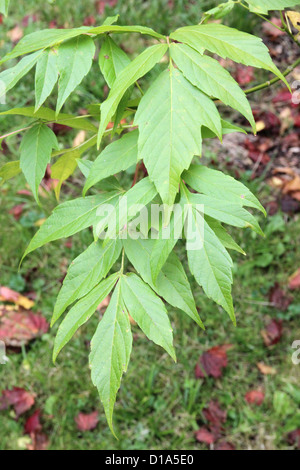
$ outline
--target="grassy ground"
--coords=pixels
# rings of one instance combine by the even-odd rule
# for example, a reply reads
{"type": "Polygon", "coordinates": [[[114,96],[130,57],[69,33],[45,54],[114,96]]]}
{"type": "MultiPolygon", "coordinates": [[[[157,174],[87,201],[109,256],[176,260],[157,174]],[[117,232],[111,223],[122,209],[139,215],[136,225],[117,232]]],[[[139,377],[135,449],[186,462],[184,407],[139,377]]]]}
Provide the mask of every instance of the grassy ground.
{"type": "MultiPolygon", "coordinates": [[[[224,312],[203,296],[200,288],[191,280],[195,297],[207,332],[200,331],[182,312],[169,309],[174,332],[178,363],[174,364],[161,349],[153,345],[135,327],[132,359],[118,398],[115,415],[116,427],[120,440],[116,441],[109,432],[96,391],[90,382],[88,364],[88,343],[97,325],[97,315],[77,333],[74,339],[62,353],[56,365],[52,364],[50,357],[56,328],[19,354],[11,354],[9,364],[0,368],[0,389],[15,386],[23,387],[37,394],[37,407],[42,409],[44,429],[50,439],[50,449],[206,449],[203,445],[195,442],[194,432],[203,421],[202,410],[212,399],[217,399],[228,414],[225,432],[226,438],[240,449],[287,449],[286,433],[300,426],[300,415],[298,409],[300,404],[299,367],[292,364],[292,342],[300,337],[299,323],[297,318],[300,307],[300,295],[295,294],[293,303],[285,314],[268,304],[268,291],[275,281],[285,286],[289,275],[300,266],[299,229],[299,216],[290,217],[280,214],[260,221],[268,237],[262,240],[249,232],[239,233],[235,230],[235,236],[248,256],[234,255],[234,273],[235,281],[233,293],[238,319],[238,327],[234,327],[224,312]],[[209,347],[230,342],[235,346],[229,353],[229,363],[221,379],[195,380],[194,368],[199,356],[209,347]],[[260,332],[270,317],[284,319],[284,332],[281,342],[268,350],[264,345],[260,332]],[[100,423],[94,432],[78,433],[73,418],[81,411],[87,413],[97,407],[100,411],[100,423]],[[251,407],[244,400],[245,393],[260,386],[266,391],[266,399],[261,407],[251,407]],[[263,376],[255,365],[262,361],[278,370],[275,376],[263,376]],[[283,404],[277,397],[283,397],[283,404]]],[[[54,303],[66,265],[90,243],[91,235],[88,230],[74,237],[71,249],[65,246],[64,241],[54,243],[39,250],[26,259],[19,274],[17,270],[18,262],[28,242],[36,230],[36,222],[48,215],[56,203],[52,194],[42,199],[42,207],[38,207],[30,197],[15,194],[26,185],[22,175],[0,189],[0,246],[1,284],[20,291],[35,291],[37,295],[35,309],[50,319],[54,303]],[[22,202],[26,203],[21,219],[17,222],[9,212],[11,208],[22,202]]],[[[46,26],[55,17],[58,24],[80,25],[83,18],[94,13],[90,1],[72,2],[58,1],[54,2],[26,2],[26,13],[21,3],[13,7],[11,17],[1,32],[0,41],[5,39],[4,29],[14,27],[27,13],[38,13],[38,22],[29,23],[27,32],[46,26]]],[[[164,32],[171,27],[197,21],[199,17],[199,1],[188,12],[182,5],[190,2],[178,2],[174,16],[162,14],[162,2],[124,2],[120,1],[121,23],[143,23],[164,32]],[[144,4],[151,5],[146,11],[144,4]]],[[[23,446],[23,418],[16,421],[10,411],[1,412],[0,449],[17,449],[23,446]]],[[[103,84],[95,67],[92,77],[85,81],[70,104],[70,110],[83,107],[93,99],[102,99],[103,84]]],[[[9,99],[9,104],[23,105],[33,100],[32,85],[29,77],[9,99]]],[[[248,181],[246,173],[243,178],[254,192],[259,192],[262,202],[269,200],[271,191],[263,183],[248,181]]],[[[81,189],[80,176],[76,176],[63,190],[64,198],[79,194],[81,189]]],[[[0,164],[16,157],[18,151],[17,138],[9,142],[9,154],[0,156],[0,164]]],[[[20,119],[0,119],[0,128],[6,130],[22,124],[20,119]]],[[[71,132],[60,141],[67,146],[74,136],[71,132]]],[[[126,45],[131,52],[136,52],[136,45],[127,40],[126,45]]],[[[118,10],[116,6],[107,13],[112,14],[118,10]]],[[[183,256],[183,250],[180,245],[177,252],[183,256]]]]}

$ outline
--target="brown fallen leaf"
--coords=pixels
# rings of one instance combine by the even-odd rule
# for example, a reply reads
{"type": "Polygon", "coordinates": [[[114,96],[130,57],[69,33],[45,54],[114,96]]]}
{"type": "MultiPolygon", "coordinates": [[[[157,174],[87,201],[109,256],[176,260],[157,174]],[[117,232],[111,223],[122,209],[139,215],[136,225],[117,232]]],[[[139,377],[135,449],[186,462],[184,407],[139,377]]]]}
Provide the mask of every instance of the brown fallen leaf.
{"type": "Polygon", "coordinates": [[[263,363],[264,362],[258,362],[257,365],[258,368],[263,375],[273,375],[277,374],[277,373],[276,369],[263,363]]]}
{"type": "Polygon", "coordinates": [[[245,400],[250,404],[254,404],[258,406],[259,406],[263,403],[265,396],[264,392],[260,389],[256,389],[258,390],[252,390],[246,393],[245,396],[245,400]]]}
{"type": "Polygon", "coordinates": [[[280,320],[272,319],[268,324],[265,329],[261,331],[261,334],[263,338],[265,345],[268,347],[272,346],[276,344],[280,341],[282,334],[283,331],[282,320],[280,320]]]}
{"type": "Polygon", "coordinates": [[[227,351],[233,347],[229,344],[224,344],[226,345],[216,346],[203,353],[195,367],[195,378],[204,378],[207,376],[211,376],[215,378],[221,377],[222,373],[222,369],[227,366],[227,351]]]}
{"type": "Polygon", "coordinates": [[[300,428],[293,431],[288,434],[288,442],[292,445],[296,445],[299,450],[300,448],[300,428]]]}
{"type": "Polygon", "coordinates": [[[92,430],[96,428],[99,420],[99,415],[98,411],[95,411],[89,414],[79,413],[75,420],[77,427],[78,430],[83,432],[92,430]]]}
{"type": "Polygon", "coordinates": [[[8,302],[13,303],[24,308],[28,310],[33,307],[34,303],[33,301],[25,297],[19,293],[9,288],[4,286],[0,286],[0,301],[3,302],[8,302]]]}
{"type": "Polygon", "coordinates": [[[49,324],[43,316],[39,314],[34,314],[33,312],[2,305],[0,305],[0,340],[4,342],[7,347],[20,347],[27,344],[28,342],[41,336],[47,332],[49,328],[49,324]]]}
{"type": "Polygon", "coordinates": [[[34,405],[35,401],[35,395],[19,387],[15,387],[11,390],[3,390],[0,399],[0,410],[4,410],[10,407],[8,406],[13,406],[16,414],[17,418],[28,410],[34,405]]]}
{"type": "Polygon", "coordinates": [[[292,290],[299,289],[300,287],[300,267],[289,279],[289,288],[292,290]]]}
{"type": "Polygon", "coordinates": [[[273,287],[270,289],[269,294],[269,301],[278,309],[284,311],[286,311],[290,304],[292,303],[293,299],[290,295],[286,294],[280,287],[278,283],[275,283],[273,287]]]}
{"type": "Polygon", "coordinates": [[[27,449],[30,451],[46,451],[49,445],[49,440],[47,435],[43,433],[39,432],[35,433],[33,433],[30,435],[32,443],[27,445],[27,449]]]}

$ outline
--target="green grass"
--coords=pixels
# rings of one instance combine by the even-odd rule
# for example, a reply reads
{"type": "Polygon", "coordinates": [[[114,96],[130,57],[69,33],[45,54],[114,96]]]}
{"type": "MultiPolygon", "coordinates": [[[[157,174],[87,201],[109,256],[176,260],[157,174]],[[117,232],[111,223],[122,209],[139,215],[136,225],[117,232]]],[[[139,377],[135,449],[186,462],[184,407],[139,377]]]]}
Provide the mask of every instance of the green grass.
{"type": "MultiPolygon", "coordinates": [[[[88,344],[99,320],[97,313],[75,336],[59,357],[55,366],[51,360],[56,327],[19,354],[9,354],[10,364],[0,367],[0,389],[15,386],[23,387],[37,394],[36,404],[42,411],[43,426],[50,439],[50,449],[206,449],[203,445],[195,442],[194,432],[203,422],[202,409],[213,399],[217,399],[229,414],[225,428],[226,439],[241,449],[287,449],[286,433],[300,426],[299,403],[299,367],[292,364],[292,342],[300,337],[298,317],[300,306],[300,292],[294,294],[294,302],[285,313],[268,305],[268,291],[275,281],[285,286],[289,277],[300,265],[299,230],[299,218],[280,214],[260,221],[267,235],[264,240],[249,231],[232,231],[237,241],[247,253],[247,258],[234,254],[234,297],[238,322],[236,329],[225,313],[203,295],[199,286],[191,279],[192,287],[206,331],[199,330],[184,313],[169,308],[174,334],[178,361],[175,365],[164,351],[149,342],[138,329],[134,326],[134,347],[128,372],[124,377],[115,412],[115,422],[119,440],[115,440],[108,429],[98,395],[90,380],[88,365],[88,344]],[[228,353],[229,363],[221,379],[195,380],[194,367],[200,355],[209,347],[230,342],[235,346],[228,353]],[[265,348],[260,332],[269,318],[282,318],[284,322],[284,333],[280,343],[269,349],[265,348]],[[81,411],[86,413],[99,408],[100,422],[95,432],[82,433],[77,432],[74,417],[81,411]],[[261,408],[247,405],[244,398],[245,392],[261,386],[265,389],[266,398],[261,408]],[[276,376],[262,376],[256,365],[260,360],[277,369],[276,376]],[[285,393],[283,409],[278,403],[279,392],[285,393]]],[[[18,263],[30,239],[36,231],[36,222],[49,215],[56,203],[53,193],[42,199],[42,206],[38,207],[31,197],[17,195],[17,191],[25,187],[25,180],[20,176],[0,187],[0,217],[1,235],[0,246],[1,284],[20,291],[35,291],[37,295],[34,310],[39,311],[50,320],[55,299],[67,264],[92,241],[91,231],[87,230],[73,237],[72,248],[66,248],[63,240],[50,244],[27,257],[18,273],[18,263]],[[9,212],[10,208],[25,202],[24,212],[18,223],[9,212]]],[[[136,2],[126,1],[107,12],[113,14],[119,9],[121,13],[120,23],[142,23],[164,32],[179,25],[197,22],[200,16],[199,1],[187,11],[184,5],[191,2],[178,2],[175,11],[166,16],[164,2],[136,2]]],[[[72,2],[58,0],[54,2],[27,1],[27,12],[38,12],[38,20],[25,28],[28,32],[44,27],[55,17],[59,25],[80,26],[83,18],[93,13],[90,1],[72,2]]],[[[12,411],[1,411],[0,449],[18,449],[24,446],[23,434],[24,416],[16,422],[12,411]]],[[[86,79],[67,107],[66,111],[73,111],[103,97],[103,82],[95,65],[91,77],[86,79]]],[[[33,102],[32,77],[28,77],[10,94],[8,104],[22,106],[33,102]]],[[[78,196],[83,184],[79,172],[62,189],[62,200],[78,196]]],[[[273,197],[266,185],[249,181],[246,173],[244,182],[265,202],[273,197]]],[[[12,28],[26,13],[16,1],[9,19],[2,30],[12,28]]],[[[19,137],[9,140],[9,154],[0,156],[0,165],[9,160],[18,158],[19,137]]],[[[16,118],[0,118],[0,128],[3,132],[23,125],[25,120],[16,118]]],[[[144,46],[142,42],[126,39],[126,47],[133,53],[144,46]]],[[[59,140],[63,146],[69,146],[75,134],[71,132],[59,140]]],[[[178,253],[186,265],[183,246],[178,244],[178,253]]],[[[53,106],[55,98],[50,98],[48,106],[53,106]]],[[[4,44],[1,56],[9,47],[4,44]]],[[[2,31],[0,39],[6,38],[2,31]]]]}

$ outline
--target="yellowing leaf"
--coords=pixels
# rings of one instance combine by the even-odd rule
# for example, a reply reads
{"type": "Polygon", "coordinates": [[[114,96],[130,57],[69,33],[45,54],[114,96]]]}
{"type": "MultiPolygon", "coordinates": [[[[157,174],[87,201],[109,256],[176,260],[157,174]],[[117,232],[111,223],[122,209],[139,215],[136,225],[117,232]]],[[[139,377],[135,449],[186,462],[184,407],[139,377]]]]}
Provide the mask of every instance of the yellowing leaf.
{"type": "Polygon", "coordinates": [[[289,11],[287,12],[286,13],[287,18],[288,16],[290,22],[291,22],[295,29],[298,29],[296,30],[300,31],[300,13],[298,12],[293,11],[289,11]]]}

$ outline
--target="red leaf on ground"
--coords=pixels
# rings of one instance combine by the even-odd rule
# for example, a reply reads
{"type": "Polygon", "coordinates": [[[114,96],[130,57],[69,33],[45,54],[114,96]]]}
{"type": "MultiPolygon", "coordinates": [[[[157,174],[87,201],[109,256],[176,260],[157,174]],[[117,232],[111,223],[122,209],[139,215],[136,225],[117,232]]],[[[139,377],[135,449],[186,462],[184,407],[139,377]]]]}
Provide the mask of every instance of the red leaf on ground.
{"type": "Polygon", "coordinates": [[[2,391],[2,394],[0,398],[0,410],[6,409],[10,406],[13,406],[16,414],[17,418],[31,408],[35,404],[35,399],[34,395],[21,388],[15,387],[11,390],[6,390],[2,391]]]}
{"type": "Polygon", "coordinates": [[[288,434],[288,442],[293,445],[296,445],[300,450],[300,428],[293,431],[288,434]]]}
{"type": "Polygon", "coordinates": [[[27,449],[31,451],[45,451],[49,445],[49,440],[47,436],[43,433],[38,432],[36,433],[32,433],[30,436],[32,440],[32,443],[27,445],[27,449]]]}
{"type": "Polygon", "coordinates": [[[293,298],[285,293],[280,287],[278,283],[275,283],[273,287],[270,289],[269,294],[269,301],[278,309],[284,311],[286,311],[293,299],[293,298]]]}
{"type": "MultiPolygon", "coordinates": [[[[4,286],[0,286],[0,301],[5,302],[9,302],[14,303],[26,309],[30,309],[34,304],[34,302],[23,296],[19,293],[9,288],[4,286]]],[[[0,315],[1,317],[1,312],[0,315]]]]}
{"type": "Polygon", "coordinates": [[[4,342],[7,346],[16,347],[20,347],[27,344],[30,341],[45,334],[49,328],[49,324],[42,315],[32,313],[31,311],[17,310],[13,307],[0,305],[0,340],[4,342]]]}
{"type": "Polygon", "coordinates": [[[195,374],[196,378],[204,378],[207,376],[211,376],[215,378],[221,377],[222,373],[222,369],[227,366],[227,350],[233,346],[229,344],[226,344],[221,346],[216,346],[203,353],[200,357],[198,362],[195,368],[195,374]]]}
{"type": "MultiPolygon", "coordinates": [[[[283,35],[285,35],[285,32],[277,28],[272,24],[268,22],[264,22],[262,26],[263,26],[263,30],[265,34],[267,34],[270,38],[274,40],[283,35]]],[[[272,23],[276,24],[277,26],[282,27],[282,24],[281,19],[274,17],[271,18],[272,23]]]]}
{"type": "Polygon", "coordinates": [[[300,288],[300,267],[289,279],[289,287],[291,290],[298,289],[300,288]]]}
{"type": "Polygon", "coordinates": [[[209,445],[214,443],[215,442],[217,438],[206,428],[204,427],[202,427],[198,429],[195,434],[195,437],[198,442],[204,443],[209,445]]]}
{"type": "Polygon", "coordinates": [[[24,430],[26,434],[28,434],[37,433],[37,432],[42,430],[42,427],[40,421],[40,410],[38,409],[27,419],[24,426],[24,430]]]}
{"type": "Polygon", "coordinates": [[[280,320],[272,319],[267,326],[266,329],[261,331],[261,334],[263,338],[264,342],[267,347],[269,347],[276,344],[280,341],[282,335],[283,329],[282,324],[282,320],[280,320]]]}
{"type": "Polygon", "coordinates": [[[18,221],[20,218],[23,212],[24,206],[26,204],[20,204],[15,206],[9,211],[10,215],[11,213],[15,219],[16,220],[18,221]]]}
{"type": "Polygon", "coordinates": [[[217,426],[221,428],[223,423],[225,423],[227,418],[227,412],[221,409],[218,401],[210,401],[209,406],[202,411],[203,414],[205,418],[210,424],[210,425],[217,426]]]}
{"type": "Polygon", "coordinates": [[[98,411],[95,411],[89,414],[79,413],[77,417],[76,416],[75,421],[77,425],[77,429],[80,431],[89,431],[95,429],[98,423],[99,419],[99,415],[98,411]]]}
{"type": "Polygon", "coordinates": [[[24,189],[25,190],[21,190],[17,191],[17,194],[20,195],[32,196],[32,195],[31,191],[24,189]]]}
{"type": "Polygon", "coordinates": [[[241,85],[246,85],[253,81],[254,79],[254,71],[253,67],[248,67],[240,65],[238,65],[235,74],[235,78],[237,82],[241,85]]]}
{"type": "Polygon", "coordinates": [[[96,19],[93,15],[89,15],[91,16],[86,17],[83,22],[84,26],[94,26],[96,23],[96,19]]]}
{"type": "Polygon", "coordinates": [[[219,450],[223,451],[227,450],[231,451],[236,450],[235,446],[232,444],[228,442],[222,441],[216,445],[214,450],[219,450]]]}
{"type": "Polygon", "coordinates": [[[251,390],[245,394],[245,400],[250,404],[254,404],[258,406],[259,406],[263,403],[265,396],[263,391],[261,390],[251,390]]]}

